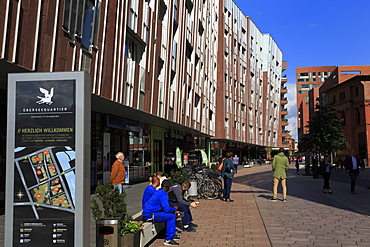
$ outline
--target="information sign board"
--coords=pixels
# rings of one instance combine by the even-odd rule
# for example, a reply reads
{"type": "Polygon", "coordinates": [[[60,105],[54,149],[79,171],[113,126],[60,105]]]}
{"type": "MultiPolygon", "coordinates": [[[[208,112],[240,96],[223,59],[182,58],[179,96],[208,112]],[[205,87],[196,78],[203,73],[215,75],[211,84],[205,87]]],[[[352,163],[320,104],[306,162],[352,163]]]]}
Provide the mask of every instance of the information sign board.
{"type": "Polygon", "coordinates": [[[10,74],[8,82],[8,117],[6,215],[5,246],[89,246],[89,214],[90,130],[90,76],[83,72],[58,72],[54,73],[34,73],[10,74]]]}

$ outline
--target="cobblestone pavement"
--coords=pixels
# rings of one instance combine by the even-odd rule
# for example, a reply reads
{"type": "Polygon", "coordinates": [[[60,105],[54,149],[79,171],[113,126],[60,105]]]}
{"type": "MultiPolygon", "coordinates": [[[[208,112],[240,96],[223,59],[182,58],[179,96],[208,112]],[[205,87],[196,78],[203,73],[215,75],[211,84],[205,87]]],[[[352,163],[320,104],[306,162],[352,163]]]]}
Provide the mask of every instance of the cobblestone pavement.
{"type": "MultiPolygon", "coordinates": [[[[217,199],[213,200],[199,199],[200,205],[198,209],[192,209],[194,223],[198,224],[197,232],[191,233],[183,233],[178,241],[181,246],[230,246],[241,247],[255,246],[266,247],[271,246],[275,247],[298,246],[339,246],[343,247],[352,246],[370,246],[370,190],[366,188],[370,183],[370,169],[362,170],[356,186],[357,195],[350,194],[350,180],[344,170],[333,170],[330,182],[334,194],[326,194],[322,193],[323,178],[313,179],[312,176],[296,175],[293,162],[288,173],[287,183],[288,189],[288,203],[282,203],[280,193],[277,202],[270,202],[272,183],[272,173],[269,165],[255,166],[251,168],[241,168],[233,180],[231,195],[235,202],[224,202],[217,199]]],[[[133,215],[140,211],[142,190],[146,187],[147,183],[133,185],[126,190],[129,215],[133,215]]],[[[5,215],[0,215],[0,246],[3,246],[5,215]]],[[[164,233],[161,233],[155,240],[150,243],[150,247],[163,246],[164,233]]],[[[91,247],[95,246],[95,223],[91,219],[91,247]]]]}
{"type": "MultiPolygon", "coordinates": [[[[196,233],[183,233],[178,241],[181,246],[272,246],[276,247],[297,246],[370,246],[370,190],[365,187],[370,184],[370,169],[362,170],[355,190],[359,193],[355,195],[350,194],[349,176],[342,170],[333,170],[331,182],[332,194],[322,194],[323,178],[315,179],[311,176],[296,175],[293,163],[288,173],[287,183],[288,187],[288,202],[283,204],[280,193],[278,202],[270,202],[272,183],[272,173],[269,165],[257,166],[250,168],[241,169],[233,181],[231,196],[235,201],[231,203],[222,202],[218,200],[202,200],[199,209],[192,210],[195,221],[199,226],[196,233]]],[[[163,246],[163,237],[154,241],[150,246],[163,246]]]]}

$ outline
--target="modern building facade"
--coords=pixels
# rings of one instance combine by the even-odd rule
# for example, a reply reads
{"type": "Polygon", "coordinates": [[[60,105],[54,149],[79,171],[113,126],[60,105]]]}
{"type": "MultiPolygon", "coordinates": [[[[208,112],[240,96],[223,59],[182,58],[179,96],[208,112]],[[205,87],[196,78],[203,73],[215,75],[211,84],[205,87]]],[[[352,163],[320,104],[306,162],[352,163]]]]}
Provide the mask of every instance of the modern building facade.
{"type": "Polygon", "coordinates": [[[334,66],[323,66],[319,67],[296,67],[296,90],[297,94],[296,98],[297,102],[297,116],[298,136],[299,140],[303,135],[308,133],[307,125],[309,120],[309,105],[312,101],[309,97],[309,90],[320,87],[330,75],[332,71],[337,67],[334,66]]]}
{"type": "Polygon", "coordinates": [[[281,115],[282,109],[281,98],[287,91],[281,90],[282,86],[286,81],[282,77],[283,68],[282,53],[271,35],[262,33],[249,17],[245,15],[232,0],[220,1],[218,53],[218,81],[217,96],[216,133],[211,139],[214,157],[217,157],[218,152],[224,149],[232,150],[241,156],[255,159],[261,156],[267,159],[269,151],[266,153],[265,147],[275,147],[283,145],[282,136],[283,126],[288,124],[283,122],[281,115]]]}
{"type": "Polygon", "coordinates": [[[213,159],[227,149],[249,158],[256,158],[261,155],[266,156],[266,147],[276,147],[282,144],[282,134],[285,128],[282,124],[284,103],[281,99],[286,91],[282,85],[287,81],[282,78],[283,65],[282,53],[270,34],[261,33],[249,17],[245,16],[232,0],[167,0],[151,1],[137,0],[123,1],[91,0],[23,1],[7,0],[0,3],[0,98],[1,143],[1,165],[4,171],[7,75],[11,73],[70,71],[86,71],[91,75],[92,111],[91,185],[108,180],[115,152],[122,151],[127,155],[130,168],[130,179],[143,179],[151,172],[161,170],[167,172],[173,170],[176,146],[183,151],[184,163],[202,163],[199,150],[204,148],[213,159]]]}

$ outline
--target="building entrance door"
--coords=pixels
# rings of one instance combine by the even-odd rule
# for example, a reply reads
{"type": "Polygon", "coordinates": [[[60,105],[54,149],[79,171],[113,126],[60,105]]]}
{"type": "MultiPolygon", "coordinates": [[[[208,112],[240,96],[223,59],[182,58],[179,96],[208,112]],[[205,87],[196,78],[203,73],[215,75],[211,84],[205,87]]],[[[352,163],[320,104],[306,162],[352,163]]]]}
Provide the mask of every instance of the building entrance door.
{"type": "Polygon", "coordinates": [[[153,149],[154,157],[154,167],[153,172],[160,171],[162,171],[163,165],[162,148],[162,141],[160,140],[154,140],[154,151],[153,149]]]}

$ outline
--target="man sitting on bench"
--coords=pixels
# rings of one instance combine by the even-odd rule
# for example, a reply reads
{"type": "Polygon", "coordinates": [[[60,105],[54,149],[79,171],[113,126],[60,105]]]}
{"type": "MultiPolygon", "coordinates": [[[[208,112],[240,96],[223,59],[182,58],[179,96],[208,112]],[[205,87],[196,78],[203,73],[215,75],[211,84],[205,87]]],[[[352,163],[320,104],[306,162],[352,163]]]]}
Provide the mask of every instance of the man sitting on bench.
{"type": "Polygon", "coordinates": [[[184,195],[185,191],[189,190],[191,183],[187,181],[182,183],[182,185],[178,184],[176,184],[170,188],[168,194],[170,202],[169,205],[175,207],[177,207],[179,211],[184,213],[184,216],[182,217],[183,229],[184,232],[194,232],[197,230],[194,228],[198,226],[192,222],[193,220],[189,207],[196,208],[198,208],[198,204],[197,202],[193,202],[184,198],[184,195]]]}
{"type": "Polygon", "coordinates": [[[175,213],[178,213],[177,207],[169,207],[169,199],[167,193],[170,187],[170,181],[164,180],[161,185],[161,189],[157,190],[152,196],[145,204],[143,208],[142,215],[145,221],[152,220],[155,222],[162,222],[166,223],[166,235],[164,245],[176,246],[180,244],[173,240],[177,240],[180,238],[175,235],[176,229],[176,217],[175,213]]]}
{"type": "Polygon", "coordinates": [[[142,208],[143,210],[146,203],[152,196],[157,190],[157,188],[160,184],[160,179],[158,177],[154,176],[150,178],[152,183],[146,187],[143,193],[142,202],[142,208]]]}

